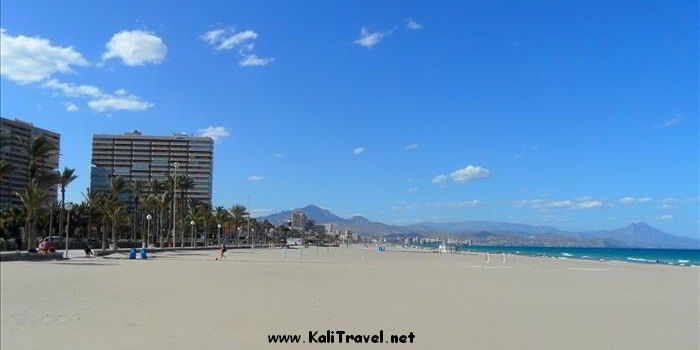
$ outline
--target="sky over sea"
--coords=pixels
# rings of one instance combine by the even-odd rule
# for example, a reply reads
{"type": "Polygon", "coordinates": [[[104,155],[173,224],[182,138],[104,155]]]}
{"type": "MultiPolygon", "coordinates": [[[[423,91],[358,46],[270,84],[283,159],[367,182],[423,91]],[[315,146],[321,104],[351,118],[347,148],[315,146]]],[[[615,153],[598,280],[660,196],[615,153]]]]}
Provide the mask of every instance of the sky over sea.
{"type": "Polygon", "coordinates": [[[140,1],[101,2],[4,0],[0,3],[1,41],[0,115],[19,119],[61,133],[61,167],[77,168],[79,178],[67,189],[68,200],[79,201],[89,182],[91,134],[138,130],[146,134],[191,133],[215,138],[214,205],[245,204],[258,216],[314,203],[343,216],[358,214],[390,224],[481,219],[552,226],[570,230],[611,229],[642,221],[676,235],[698,237],[700,224],[698,88],[698,3],[694,1],[489,2],[262,1],[178,2],[140,1]]]}

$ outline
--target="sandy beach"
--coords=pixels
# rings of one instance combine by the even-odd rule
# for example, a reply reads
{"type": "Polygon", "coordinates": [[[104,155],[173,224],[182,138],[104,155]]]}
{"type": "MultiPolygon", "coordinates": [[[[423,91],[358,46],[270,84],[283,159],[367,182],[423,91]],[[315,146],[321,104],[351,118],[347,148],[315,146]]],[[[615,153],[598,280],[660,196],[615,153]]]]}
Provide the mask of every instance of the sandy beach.
{"type": "Polygon", "coordinates": [[[227,261],[215,261],[216,251],[160,252],[148,260],[127,260],[124,254],[92,259],[77,258],[61,262],[1,262],[1,344],[1,349],[206,349],[359,348],[376,347],[420,349],[697,349],[700,343],[699,268],[511,256],[505,262],[496,254],[487,264],[483,255],[378,251],[357,246],[352,248],[303,248],[301,259],[298,249],[279,249],[229,251],[227,261]],[[341,330],[351,334],[373,335],[383,331],[385,342],[392,335],[414,335],[413,343],[393,344],[339,344],[337,337],[333,344],[269,344],[268,335],[298,334],[307,342],[309,330],[324,334],[328,330],[341,330]]]}

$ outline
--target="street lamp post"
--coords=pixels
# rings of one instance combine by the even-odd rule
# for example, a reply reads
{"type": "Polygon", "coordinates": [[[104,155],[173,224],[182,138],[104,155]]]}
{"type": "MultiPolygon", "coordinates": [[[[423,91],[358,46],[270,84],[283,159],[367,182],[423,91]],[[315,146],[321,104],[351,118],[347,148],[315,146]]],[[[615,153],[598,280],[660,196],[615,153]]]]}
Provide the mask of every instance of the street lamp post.
{"type": "Polygon", "coordinates": [[[222,225],[221,224],[217,224],[218,232],[217,239],[218,245],[221,245],[221,229],[222,225]]]}
{"type": "Polygon", "coordinates": [[[179,164],[178,162],[174,162],[174,166],[173,189],[173,195],[172,228],[172,235],[173,239],[172,244],[173,248],[175,248],[176,236],[176,227],[175,229],[176,221],[176,217],[177,187],[177,172],[179,164]]]}
{"type": "Polygon", "coordinates": [[[145,243],[144,241],[144,248],[148,248],[148,242],[150,242],[150,220],[152,219],[152,215],[150,214],[149,213],[146,217],[147,221],[147,238],[145,243]]]}
{"type": "Polygon", "coordinates": [[[193,219],[190,223],[191,227],[192,245],[192,247],[196,247],[195,232],[195,224],[196,224],[194,220],[193,219]]]}
{"type": "Polygon", "coordinates": [[[70,213],[73,208],[73,203],[69,203],[65,206],[67,210],[67,220],[66,224],[65,241],[65,247],[64,258],[67,259],[69,258],[69,252],[68,254],[69,246],[68,237],[69,231],[70,217],[70,213]]]}

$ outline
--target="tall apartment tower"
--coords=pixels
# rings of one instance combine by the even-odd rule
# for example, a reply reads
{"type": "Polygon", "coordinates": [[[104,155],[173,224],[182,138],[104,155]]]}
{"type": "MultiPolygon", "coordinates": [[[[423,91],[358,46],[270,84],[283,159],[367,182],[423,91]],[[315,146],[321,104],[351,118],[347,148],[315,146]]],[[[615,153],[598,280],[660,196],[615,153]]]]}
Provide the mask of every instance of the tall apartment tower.
{"type": "MultiPolygon", "coordinates": [[[[138,130],[120,135],[98,134],[93,135],[92,144],[92,167],[90,189],[96,192],[109,191],[110,179],[115,176],[123,176],[127,181],[147,181],[151,179],[166,180],[168,175],[188,176],[193,179],[194,187],[188,191],[188,195],[194,202],[211,205],[212,201],[213,159],[213,139],[209,137],[197,137],[184,134],[174,134],[170,136],[155,136],[143,135],[138,130]]],[[[128,199],[128,195],[124,195],[123,199],[128,199]]]]}
{"type": "MultiPolygon", "coordinates": [[[[22,203],[15,193],[23,191],[28,182],[28,171],[29,159],[26,152],[27,146],[34,139],[40,136],[44,136],[55,145],[56,151],[50,152],[39,166],[38,173],[44,173],[54,171],[59,167],[60,134],[44,129],[36,127],[31,123],[16,119],[12,120],[0,117],[0,134],[2,138],[0,142],[0,160],[5,160],[11,165],[12,169],[9,173],[0,176],[0,207],[23,207],[22,203]]],[[[57,191],[55,187],[49,193],[49,201],[57,201],[57,191]]]]}

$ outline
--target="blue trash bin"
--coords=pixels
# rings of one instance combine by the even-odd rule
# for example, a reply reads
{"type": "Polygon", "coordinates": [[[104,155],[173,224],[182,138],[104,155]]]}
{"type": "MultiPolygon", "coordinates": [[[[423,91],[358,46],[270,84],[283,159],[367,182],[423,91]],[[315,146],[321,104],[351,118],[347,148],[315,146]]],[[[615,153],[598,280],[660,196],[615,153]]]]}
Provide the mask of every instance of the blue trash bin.
{"type": "Polygon", "coordinates": [[[142,259],[147,259],[147,249],[145,248],[141,248],[140,253],[141,260],[142,259]]]}
{"type": "Polygon", "coordinates": [[[132,248],[130,251],[129,255],[129,259],[136,259],[136,249],[132,248]]]}

